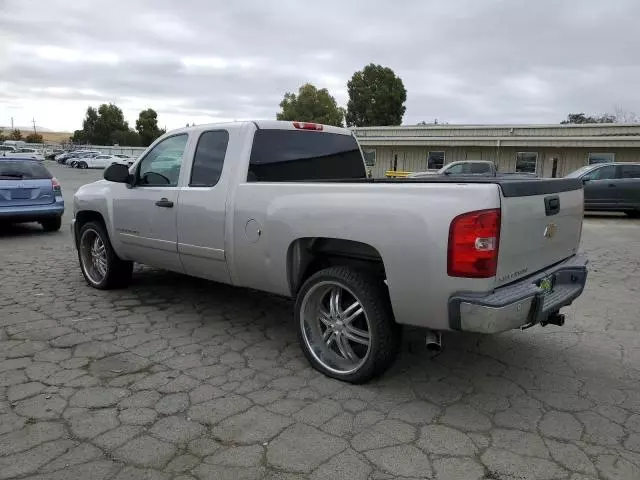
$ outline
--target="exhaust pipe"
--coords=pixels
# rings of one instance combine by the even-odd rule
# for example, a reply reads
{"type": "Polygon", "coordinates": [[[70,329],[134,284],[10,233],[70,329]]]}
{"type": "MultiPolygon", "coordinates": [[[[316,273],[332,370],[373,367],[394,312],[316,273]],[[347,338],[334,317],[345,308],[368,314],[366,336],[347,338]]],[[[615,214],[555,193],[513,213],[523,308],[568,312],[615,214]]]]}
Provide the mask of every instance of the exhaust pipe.
{"type": "Polygon", "coordinates": [[[426,347],[428,351],[435,352],[439,352],[442,350],[441,335],[439,331],[428,330],[426,334],[426,347]]]}

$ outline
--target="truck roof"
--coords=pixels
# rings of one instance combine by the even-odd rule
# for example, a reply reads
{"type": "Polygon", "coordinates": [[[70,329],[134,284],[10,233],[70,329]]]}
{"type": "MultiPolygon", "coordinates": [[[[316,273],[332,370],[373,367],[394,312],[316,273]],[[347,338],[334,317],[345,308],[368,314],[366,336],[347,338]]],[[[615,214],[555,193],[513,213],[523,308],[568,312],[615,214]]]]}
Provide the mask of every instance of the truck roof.
{"type": "Polygon", "coordinates": [[[241,128],[251,123],[259,129],[296,130],[313,130],[336,134],[352,136],[353,132],[346,128],[332,126],[309,122],[302,122],[271,120],[243,120],[245,121],[224,122],[203,124],[176,129],[171,131],[175,133],[182,132],[200,131],[218,128],[223,128],[228,130],[241,128]]]}

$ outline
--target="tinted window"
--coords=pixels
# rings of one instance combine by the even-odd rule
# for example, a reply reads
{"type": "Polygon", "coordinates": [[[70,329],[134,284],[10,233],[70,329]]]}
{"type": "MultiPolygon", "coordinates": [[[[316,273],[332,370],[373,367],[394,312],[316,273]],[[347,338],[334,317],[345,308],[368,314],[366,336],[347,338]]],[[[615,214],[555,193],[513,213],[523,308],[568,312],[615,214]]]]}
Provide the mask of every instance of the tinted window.
{"type": "Polygon", "coordinates": [[[581,176],[584,172],[589,170],[592,167],[588,166],[584,166],[566,175],[566,178],[577,178],[581,176]]]}
{"type": "Polygon", "coordinates": [[[535,152],[518,152],[516,158],[516,173],[536,173],[537,169],[537,164],[538,154],[535,152]]]}
{"type": "Polygon", "coordinates": [[[621,165],[622,174],[622,178],[640,178],[640,165],[623,165],[622,167],[621,165]]]}
{"type": "Polygon", "coordinates": [[[363,159],[355,138],[349,135],[335,134],[315,131],[277,130],[262,129],[255,132],[248,176],[248,181],[300,181],[367,178],[363,159]]]}
{"type": "Polygon", "coordinates": [[[177,186],[184,152],[188,138],[188,134],[181,134],[167,138],[156,145],[144,158],[140,163],[138,178],[138,184],[142,186],[177,186]]]}
{"type": "Polygon", "coordinates": [[[456,164],[443,170],[445,171],[452,174],[459,174],[463,173],[463,164],[456,164]]]}
{"type": "Polygon", "coordinates": [[[216,185],[221,175],[229,139],[229,133],[225,130],[204,132],[200,137],[196,148],[189,186],[200,187],[210,187],[216,185]]]}
{"type": "Polygon", "coordinates": [[[38,163],[29,161],[0,160],[0,179],[18,178],[29,179],[49,179],[53,177],[48,170],[38,163]]]}
{"type": "Polygon", "coordinates": [[[616,167],[613,165],[608,165],[603,167],[597,168],[584,176],[583,179],[594,180],[614,179],[616,176],[616,167]]]}
{"type": "Polygon", "coordinates": [[[487,173],[491,172],[491,166],[490,164],[482,163],[473,163],[469,164],[469,173],[474,174],[478,174],[487,173]]]}
{"type": "Polygon", "coordinates": [[[597,152],[599,153],[589,153],[588,158],[588,164],[610,163],[615,161],[615,154],[613,153],[597,152]]]}
{"type": "Polygon", "coordinates": [[[445,160],[445,151],[434,151],[432,152],[428,152],[427,163],[427,169],[440,169],[443,167],[445,160]]]}

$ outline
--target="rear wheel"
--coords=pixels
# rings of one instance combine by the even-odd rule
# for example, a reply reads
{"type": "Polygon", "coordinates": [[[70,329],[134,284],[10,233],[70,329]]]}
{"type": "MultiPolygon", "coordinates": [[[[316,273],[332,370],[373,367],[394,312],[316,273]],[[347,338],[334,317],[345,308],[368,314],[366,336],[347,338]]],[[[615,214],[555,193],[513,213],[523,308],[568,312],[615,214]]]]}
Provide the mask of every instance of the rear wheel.
{"type": "Polygon", "coordinates": [[[303,352],[313,367],[327,376],[351,383],[363,383],[387,370],[393,363],[400,347],[401,327],[394,321],[386,289],[381,279],[346,267],[331,267],[317,273],[308,279],[301,288],[296,300],[295,315],[299,339],[303,352]]]}
{"type": "Polygon", "coordinates": [[[87,223],[81,227],[79,235],[78,248],[79,261],[83,275],[90,286],[103,290],[126,287],[132,278],[133,262],[123,260],[118,257],[112,247],[105,228],[100,222],[93,221],[87,223]]]}
{"type": "Polygon", "coordinates": [[[40,221],[40,223],[43,229],[48,232],[59,231],[61,227],[62,221],[61,217],[57,217],[55,218],[47,219],[40,221]]]}

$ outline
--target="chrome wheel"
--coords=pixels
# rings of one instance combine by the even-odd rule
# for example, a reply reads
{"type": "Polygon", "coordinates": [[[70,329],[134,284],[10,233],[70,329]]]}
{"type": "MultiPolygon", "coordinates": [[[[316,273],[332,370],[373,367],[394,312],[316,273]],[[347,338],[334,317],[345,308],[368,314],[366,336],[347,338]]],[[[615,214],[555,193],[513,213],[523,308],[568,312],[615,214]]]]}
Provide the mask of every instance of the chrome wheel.
{"type": "Polygon", "coordinates": [[[82,267],[87,277],[93,284],[98,285],[102,283],[106,277],[108,272],[108,258],[104,242],[99,233],[92,229],[87,229],[83,234],[80,241],[80,254],[82,267]]]}
{"type": "Polygon", "coordinates": [[[358,370],[368,359],[371,349],[371,333],[370,322],[364,309],[360,302],[353,292],[340,282],[327,280],[314,285],[306,294],[301,302],[300,317],[300,326],[303,339],[311,355],[326,369],[337,374],[349,374],[358,370]]]}

